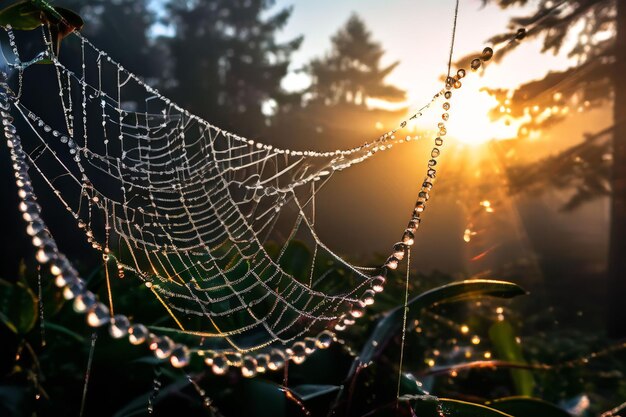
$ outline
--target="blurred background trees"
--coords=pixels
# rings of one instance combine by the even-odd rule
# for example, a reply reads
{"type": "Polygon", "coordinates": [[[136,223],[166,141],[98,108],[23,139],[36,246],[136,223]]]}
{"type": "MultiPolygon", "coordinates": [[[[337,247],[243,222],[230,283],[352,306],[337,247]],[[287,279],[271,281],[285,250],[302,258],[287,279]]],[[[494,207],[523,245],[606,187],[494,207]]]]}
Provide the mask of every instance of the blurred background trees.
{"type": "Polygon", "coordinates": [[[394,127],[400,118],[407,113],[405,105],[406,93],[398,87],[388,84],[385,79],[397,67],[399,61],[383,67],[381,60],[385,52],[382,46],[375,40],[362,19],[354,13],[343,26],[332,36],[330,50],[323,56],[311,60],[301,71],[310,77],[310,85],[302,91],[299,103],[278,110],[272,128],[272,138],[284,144],[292,142],[295,136],[300,146],[316,146],[320,149],[334,149],[348,143],[355,143],[372,138],[373,121],[378,121],[378,129],[394,127]]]}
{"type": "Polygon", "coordinates": [[[332,49],[323,57],[315,59],[309,64],[308,70],[312,78],[312,84],[308,90],[310,103],[328,106],[349,105],[366,107],[370,99],[376,99],[394,103],[401,102],[405,99],[405,92],[394,86],[385,83],[385,78],[398,66],[399,60],[385,67],[381,67],[381,59],[384,54],[384,50],[380,44],[372,40],[372,36],[362,19],[354,13],[342,28],[331,39],[332,49]]]}
{"type": "MultiPolygon", "coordinates": [[[[608,332],[615,337],[626,337],[626,310],[622,307],[626,296],[626,174],[626,61],[626,3],[615,0],[579,0],[564,2],[541,0],[529,15],[512,19],[509,26],[514,30],[520,27],[535,26],[526,34],[528,38],[543,38],[543,52],[558,53],[566,44],[570,48],[568,55],[576,59],[579,64],[564,71],[548,73],[543,79],[523,84],[512,91],[506,90],[491,91],[502,102],[509,101],[512,116],[527,119],[520,129],[520,136],[525,137],[569,119],[585,109],[602,107],[613,110],[613,124],[611,128],[589,133],[585,142],[547,160],[542,160],[530,166],[516,167],[511,170],[511,183],[515,189],[541,188],[548,185],[577,190],[564,208],[572,209],[599,197],[609,195],[611,200],[609,252],[607,268],[608,280],[608,332]],[[572,43],[570,34],[576,34],[577,38],[572,43]]],[[[497,4],[504,8],[527,5],[525,0],[485,0],[497,4]]],[[[491,38],[492,42],[499,43],[511,38],[511,32],[491,38]]],[[[505,49],[508,53],[520,43],[511,43],[505,49]]],[[[503,115],[494,108],[493,116],[503,115]]]]}
{"type": "Polygon", "coordinates": [[[266,0],[239,1],[219,0],[202,1],[174,0],[166,4],[164,22],[172,28],[173,35],[159,38],[168,48],[169,77],[163,80],[165,92],[191,112],[209,120],[221,127],[249,137],[256,137],[263,132],[274,109],[270,109],[290,100],[290,95],[281,88],[281,81],[287,73],[291,54],[300,46],[302,36],[281,44],[275,40],[276,33],[288,22],[291,10],[286,8],[262,17],[275,2],[266,0]]]}

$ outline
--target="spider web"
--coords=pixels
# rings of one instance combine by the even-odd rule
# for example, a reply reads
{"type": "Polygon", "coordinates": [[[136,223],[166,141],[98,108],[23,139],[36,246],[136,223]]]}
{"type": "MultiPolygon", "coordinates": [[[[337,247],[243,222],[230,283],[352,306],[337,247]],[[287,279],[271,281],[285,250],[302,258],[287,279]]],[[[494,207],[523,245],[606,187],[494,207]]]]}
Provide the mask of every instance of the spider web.
{"type": "MultiPolygon", "coordinates": [[[[317,348],[326,348],[335,337],[331,330],[342,330],[363,314],[365,306],[372,304],[376,293],[382,291],[387,269],[395,269],[412,242],[435,175],[435,159],[431,160],[411,221],[388,261],[380,268],[362,268],[348,263],[324,244],[315,232],[315,196],[335,173],[371,158],[379,152],[412,140],[409,136],[395,136],[408,122],[374,140],[351,149],[324,152],[282,149],[229,133],[186,111],[135,76],[77,32],[70,36],[80,49],[81,59],[77,69],[60,62],[51,50],[45,30],[43,51],[29,61],[21,60],[14,32],[7,30],[14,57],[11,66],[17,69],[15,93],[4,83],[6,107],[3,114],[25,218],[29,223],[27,230],[38,248],[37,261],[49,264],[58,284],[77,311],[86,313],[88,323],[95,327],[107,324],[113,337],[128,336],[133,344],[147,342],[157,356],[181,367],[188,363],[190,353],[202,354],[217,374],[230,365],[241,366],[253,375],[259,367],[279,368],[289,358],[298,363],[317,348]],[[108,289],[108,304],[98,301],[59,249],[41,217],[28,172],[36,172],[68,212],[93,249],[102,254],[108,289]],[[148,327],[128,318],[133,312],[117,312],[111,282],[116,275],[137,277],[166,311],[170,321],[148,327]],[[29,104],[21,101],[23,91],[36,77],[28,73],[35,67],[54,72],[59,94],[45,100],[48,118],[29,109],[29,104]],[[16,134],[9,111],[27,127],[28,139],[24,144],[16,134]],[[304,263],[306,247],[311,248],[312,256],[304,263]],[[240,354],[261,350],[257,358],[240,354]],[[53,65],[32,65],[48,59],[53,65]]],[[[408,119],[416,119],[442,95],[444,90],[408,119]]],[[[445,135],[445,127],[440,123],[440,134],[445,135]]]]}

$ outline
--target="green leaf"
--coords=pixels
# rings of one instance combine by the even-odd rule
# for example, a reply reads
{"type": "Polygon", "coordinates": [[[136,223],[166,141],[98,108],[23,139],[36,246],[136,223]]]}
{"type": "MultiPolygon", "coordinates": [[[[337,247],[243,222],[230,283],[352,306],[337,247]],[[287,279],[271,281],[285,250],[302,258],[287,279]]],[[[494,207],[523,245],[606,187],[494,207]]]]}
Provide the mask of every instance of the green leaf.
{"type": "Polygon", "coordinates": [[[33,30],[42,25],[42,10],[38,7],[28,0],[24,0],[0,10],[0,26],[6,27],[10,25],[13,29],[20,30],[33,30]]]}
{"type": "MultiPolygon", "coordinates": [[[[131,401],[113,415],[113,417],[124,417],[143,416],[146,414],[147,404],[155,393],[151,390],[131,401]]],[[[191,383],[189,381],[186,377],[184,378],[180,378],[172,383],[162,388],[160,394],[153,399],[153,403],[156,409],[158,409],[158,404],[166,395],[168,393],[180,391],[191,383]]]]}
{"type": "MultiPolygon", "coordinates": [[[[421,417],[516,417],[490,407],[479,404],[450,399],[440,398],[430,395],[406,395],[399,398],[397,405],[395,402],[384,407],[376,410],[368,415],[379,417],[387,416],[391,416],[410,415],[421,417]]],[[[538,414],[536,415],[528,415],[524,417],[545,417],[538,414]]]]}
{"type": "Polygon", "coordinates": [[[487,403],[489,407],[502,411],[509,414],[514,417],[540,416],[543,417],[572,417],[566,411],[552,404],[540,399],[529,397],[523,397],[510,397],[498,399],[487,403]]]}
{"type": "Polygon", "coordinates": [[[34,326],[37,320],[37,300],[33,292],[27,286],[20,282],[14,284],[0,279],[0,319],[11,331],[22,335],[28,333],[34,326]]]}
{"type": "Polygon", "coordinates": [[[514,417],[506,413],[490,407],[478,404],[463,401],[448,399],[440,399],[441,408],[446,417],[501,417],[505,416],[510,417],[514,417]]]}
{"type": "Polygon", "coordinates": [[[60,7],[52,7],[46,4],[45,10],[46,18],[50,31],[53,50],[58,57],[59,54],[61,41],[67,36],[75,30],[79,30],[83,27],[84,23],[81,17],[71,10],[60,7]]]}
{"type": "Polygon", "coordinates": [[[415,413],[418,417],[440,417],[443,415],[447,417],[516,417],[490,407],[479,404],[456,400],[451,399],[439,398],[428,395],[422,395],[418,396],[402,396],[399,401],[408,402],[415,413]]]}
{"type": "Polygon", "coordinates": [[[404,372],[401,374],[400,385],[400,391],[401,395],[423,395],[427,394],[422,388],[421,382],[419,382],[413,374],[404,372]]]}
{"type": "Polygon", "coordinates": [[[232,393],[217,404],[218,408],[226,413],[230,410],[230,415],[252,416],[263,417],[272,417],[303,416],[308,415],[300,397],[293,391],[285,387],[280,386],[272,382],[258,378],[244,380],[232,387],[232,393]]]}
{"type": "Polygon", "coordinates": [[[45,329],[50,330],[56,331],[65,335],[69,337],[82,344],[86,343],[87,339],[81,335],[61,325],[48,321],[45,322],[45,329]]]}
{"type": "MultiPolygon", "coordinates": [[[[489,336],[497,356],[499,359],[511,362],[523,364],[527,364],[522,353],[521,345],[517,342],[514,331],[510,323],[506,321],[497,321],[489,328],[489,336]]],[[[511,369],[510,372],[518,395],[528,396],[532,395],[535,383],[532,372],[526,369],[511,369]]]]}
{"type": "Polygon", "coordinates": [[[34,30],[43,24],[47,24],[50,30],[53,51],[58,55],[61,41],[68,35],[74,31],[79,30],[83,27],[84,23],[83,19],[76,13],[68,9],[61,7],[54,7],[43,0],[24,0],[0,10],[0,26],[6,27],[10,25],[13,29],[22,30],[34,30]]]}
{"type": "MultiPolygon", "coordinates": [[[[491,280],[469,280],[449,284],[427,291],[408,301],[408,318],[410,322],[419,316],[423,308],[435,305],[454,302],[488,296],[502,298],[510,298],[525,294],[524,290],[514,283],[491,280]]],[[[358,359],[361,364],[367,364],[384,349],[386,344],[400,328],[402,323],[403,306],[399,306],[389,312],[379,321],[360,354],[358,359]]]]}

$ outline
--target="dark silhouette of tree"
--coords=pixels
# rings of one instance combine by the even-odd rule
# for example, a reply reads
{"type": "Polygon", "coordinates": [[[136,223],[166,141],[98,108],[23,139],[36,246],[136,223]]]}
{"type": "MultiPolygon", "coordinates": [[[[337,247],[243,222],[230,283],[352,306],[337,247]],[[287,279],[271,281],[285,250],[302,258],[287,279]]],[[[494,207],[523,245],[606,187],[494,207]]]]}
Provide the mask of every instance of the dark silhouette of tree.
{"type": "Polygon", "coordinates": [[[285,8],[268,17],[261,16],[274,4],[273,0],[209,0],[205,1],[173,0],[167,6],[169,14],[166,20],[174,28],[175,36],[162,39],[168,47],[172,61],[171,82],[165,91],[190,111],[208,119],[219,126],[247,136],[257,136],[267,124],[268,115],[263,113],[263,105],[271,100],[280,104],[287,95],[281,87],[281,81],[287,72],[291,54],[300,46],[302,37],[283,43],[276,42],[275,35],[287,22],[291,13],[291,8],[285,8]]]}
{"type": "MultiPolygon", "coordinates": [[[[163,71],[164,62],[163,55],[163,49],[150,38],[150,30],[156,21],[156,17],[150,7],[151,0],[120,0],[111,2],[107,0],[64,0],[61,5],[79,13],[86,23],[81,32],[85,35],[100,49],[111,52],[117,61],[121,63],[128,69],[154,84],[157,79],[163,71]]],[[[68,48],[67,52],[62,52],[61,58],[66,62],[70,60],[80,61],[80,52],[76,42],[65,42],[63,46],[68,48]]]]}
{"type": "MultiPolygon", "coordinates": [[[[561,183],[578,185],[579,192],[570,203],[576,205],[585,200],[579,191],[592,188],[594,192],[586,193],[587,200],[604,193],[597,190],[610,191],[611,202],[610,235],[608,265],[609,298],[608,313],[608,332],[615,337],[626,337],[626,310],[622,307],[626,296],[626,182],[626,76],[626,2],[615,0],[575,0],[564,2],[541,0],[535,11],[528,16],[511,19],[511,28],[531,27],[526,37],[543,37],[543,51],[558,53],[563,46],[567,35],[573,33],[578,34],[578,40],[569,52],[569,56],[577,59],[580,64],[561,72],[552,72],[542,79],[521,86],[514,91],[511,100],[512,116],[520,116],[527,112],[534,118],[520,130],[521,135],[558,123],[568,116],[559,111],[550,110],[568,104],[578,110],[609,105],[613,106],[614,125],[611,130],[612,140],[605,143],[600,157],[590,158],[591,169],[580,169],[580,164],[567,164],[567,158],[581,156],[578,148],[571,148],[559,158],[553,159],[557,164],[561,183]],[[601,156],[610,153],[612,162],[612,169],[602,169],[601,165],[606,164],[607,158],[601,156]],[[610,187],[603,186],[605,181],[610,187]]],[[[503,8],[526,4],[527,0],[492,0],[503,8]]],[[[512,34],[503,34],[492,38],[492,42],[497,43],[511,38],[512,34]]],[[[495,91],[495,95],[502,99],[509,92],[495,91]]],[[[504,49],[510,50],[516,47],[518,43],[512,43],[504,49]]]]}
{"type": "Polygon", "coordinates": [[[367,29],[364,22],[354,13],[346,23],[332,38],[332,49],[325,57],[312,60],[308,68],[313,80],[309,92],[314,102],[321,102],[325,105],[350,104],[365,106],[369,97],[397,103],[405,99],[405,92],[396,87],[385,83],[385,78],[399,65],[397,61],[385,67],[381,67],[381,58],[385,54],[380,44],[371,39],[371,34],[367,29]]]}
{"type": "Polygon", "coordinates": [[[314,59],[302,69],[311,79],[311,84],[303,93],[301,102],[285,106],[283,111],[278,114],[272,130],[277,141],[288,143],[295,135],[305,146],[320,149],[335,149],[375,138],[376,128],[380,131],[396,126],[402,116],[406,115],[407,109],[403,107],[393,110],[372,106],[371,99],[397,105],[405,99],[405,92],[397,87],[387,84],[385,79],[397,66],[399,62],[383,67],[381,61],[385,52],[381,45],[372,39],[372,35],[358,15],[353,14],[331,39],[331,50],[322,57],[314,59]]]}

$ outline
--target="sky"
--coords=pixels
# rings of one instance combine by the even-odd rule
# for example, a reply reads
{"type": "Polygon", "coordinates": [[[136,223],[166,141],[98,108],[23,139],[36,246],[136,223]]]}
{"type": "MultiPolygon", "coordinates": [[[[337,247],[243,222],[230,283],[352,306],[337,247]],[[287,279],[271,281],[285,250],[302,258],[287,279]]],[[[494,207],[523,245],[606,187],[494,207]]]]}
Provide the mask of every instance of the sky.
{"type": "MultiPolygon", "coordinates": [[[[385,51],[382,66],[398,61],[399,65],[387,78],[387,82],[407,91],[407,101],[399,104],[414,111],[426,104],[441,87],[441,76],[447,68],[456,0],[307,0],[276,0],[275,5],[266,12],[267,17],[286,8],[292,8],[292,14],[286,25],[277,35],[277,41],[285,42],[300,36],[304,37],[302,45],[291,57],[290,73],[283,79],[282,86],[289,91],[304,90],[309,84],[309,77],[298,70],[316,57],[322,56],[329,51],[331,38],[346,22],[352,13],[356,13],[364,20],[374,40],[380,43],[385,51]]],[[[487,66],[481,77],[469,77],[464,80],[465,86],[456,96],[458,103],[465,111],[451,120],[448,129],[450,136],[469,143],[482,142],[493,139],[506,139],[516,136],[521,121],[506,122],[502,120],[493,123],[485,115],[500,104],[485,92],[480,92],[481,88],[512,88],[534,79],[540,79],[549,71],[561,70],[576,64],[563,53],[558,56],[541,53],[542,39],[524,41],[516,50],[496,65],[487,66]]],[[[460,0],[453,60],[482,51],[491,36],[505,32],[511,17],[530,14],[536,7],[537,0],[530,0],[528,5],[503,10],[494,5],[484,5],[482,0],[460,0]]],[[[155,32],[172,34],[169,28],[157,26],[155,32]]],[[[153,7],[158,12],[163,12],[159,0],[154,0],[153,7]]],[[[424,131],[428,127],[418,122],[416,126],[424,131]]],[[[379,125],[378,121],[372,121],[372,127],[379,125]]]]}
{"type": "MultiPolygon", "coordinates": [[[[446,69],[450,44],[455,0],[340,0],[277,0],[274,10],[293,6],[293,13],[287,25],[279,34],[278,40],[287,40],[304,34],[304,41],[300,49],[293,56],[292,70],[297,69],[314,57],[322,55],[329,50],[331,37],[347,20],[352,13],[356,13],[365,21],[374,37],[387,52],[383,59],[385,65],[400,60],[400,65],[388,78],[389,82],[407,90],[409,101],[417,103],[429,98],[441,85],[439,77],[446,69]]],[[[462,0],[460,3],[454,57],[459,58],[469,53],[483,50],[488,38],[505,30],[511,16],[522,14],[532,9],[535,1],[530,1],[531,7],[504,10],[491,5],[483,7],[482,0],[462,0]]],[[[511,87],[528,80],[542,77],[549,70],[562,69],[572,64],[567,58],[540,54],[541,42],[529,41],[524,44],[501,65],[493,66],[486,71],[485,84],[492,86],[511,87]]],[[[306,86],[306,78],[292,74],[285,81],[284,86],[290,90],[306,86]]]]}
{"type": "MultiPolygon", "coordinates": [[[[446,72],[451,38],[455,0],[278,0],[267,15],[292,6],[293,12],[285,27],[277,35],[277,41],[288,41],[303,34],[304,40],[299,50],[292,55],[291,72],[282,83],[286,89],[297,90],[306,87],[308,79],[295,71],[315,57],[323,56],[329,49],[331,36],[355,13],[364,20],[373,37],[386,51],[382,65],[401,62],[386,81],[407,91],[408,104],[415,108],[425,104],[442,86],[440,76],[446,72]]],[[[406,207],[412,207],[416,179],[425,165],[426,148],[415,148],[406,154],[388,153],[369,163],[344,172],[329,183],[317,204],[318,230],[323,240],[339,253],[370,256],[374,252],[384,253],[406,221],[406,207]],[[354,207],[361,207],[355,216],[354,207]]],[[[482,87],[512,88],[531,80],[543,78],[547,72],[561,70],[577,64],[566,57],[567,41],[560,56],[541,53],[542,40],[527,39],[501,62],[488,64],[480,75],[464,78],[464,88],[454,93],[451,119],[448,125],[448,136],[476,143],[494,138],[504,139],[516,136],[517,126],[493,123],[487,115],[496,103],[485,93],[479,92],[482,87]]],[[[492,264],[505,264],[511,259],[537,250],[556,259],[563,248],[562,239],[557,242],[545,236],[545,228],[565,230],[572,224],[579,224],[578,233],[585,233],[584,245],[580,239],[570,238],[580,253],[602,252],[607,209],[603,202],[587,206],[584,211],[566,214],[559,212],[563,197],[551,195],[544,199],[537,195],[529,199],[528,207],[518,211],[525,204],[504,198],[501,203],[509,208],[496,210],[502,217],[496,223],[508,242],[504,255],[495,257],[492,264]],[[528,248],[528,240],[542,247],[528,248]]],[[[422,227],[415,259],[421,270],[440,269],[451,272],[471,272],[472,266],[463,262],[472,257],[464,255],[468,250],[462,239],[467,224],[465,207],[455,195],[440,195],[430,203],[428,219],[422,227]]],[[[530,0],[525,8],[501,9],[495,6],[483,6],[482,0],[460,0],[454,59],[483,50],[491,36],[505,32],[511,17],[530,14],[538,1],[530,0]]],[[[607,123],[610,112],[599,110],[578,117],[541,135],[528,157],[541,158],[570,146],[583,138],[583,133],[598,131],[607,123]]],[[[484,244],[497,245],[503,240],[489,232],[484,244]]],[[[371,139],[378,134],[373,119],[371,139]]],[[[470,158],[471,162],[480,163],[478,158],[470,158]]],[[[492,200],[495,196],[478,196],[492,200]]],[[[444,172],[447,160],[442,160],[444,172]]]]}
{"type": "MultiPolygon", "coordinates": [[[[291,72],[283,81],[283,87],[288,90],[300,90],[308,86],[309,76],[296,71],[315,57],[322,56],[329,51],[331,38],[353,13],[359,15],[386,52],[382,64],[387,65],[399,60],[399,66],[387,77],[387,82],[407,91],[406,105],[413,111],[423,106],[441,87],[441,76],[447,69],[455,5],[455,0],[318,0],[314,1],[296,0],[278,0],[269,14],[290,6],[293,12],[286,26],[277,36],[279,41],[287,41],[303,34],[303,45],[292,56],[291,72]]],[[[496,65],[487,65],[481,77],[469,77],[464,80],[465,87],[455,95],[456,107],[464,109],[462,113],[456,113],[448,125],[449,136],[467,143],[484,142],[493,139],[507,139],[516,136],[521,120],[491,122],[486,114],[501,104],[485,92],[480,92],[481,88],[512,88],[529,81],[543,78],[548,71],[558,71],[577,64],[563,52],[557,56],[541,53],[542,39],[527,39],[512,53],[496,65]]],[[[503,10],[495,5],[483,5],[483,0],[460,0],[453,60],[481,51],[488,45],[487,40],[494,35],[506,32],[511,17],[530,14],[536,7],[537,0],[530,0],[528,5],[503,10]]],[[[432,126],[432,120],[417,121],[417,129],[426,130],[432,126]]],[[[569,51],[567,40],[563,51],[569,51]]]]}
{"type": "MultiPolygon", "coordinates": [[[[430,99],[441,87],[440,76],[446,71],[451,37],[455,0],[277,0],[274,10],[293,6],[293,13],[287,25],[278,35],[278,40],[288,40],[304,34],[303,46],[292,56],[292,71],[330,50],[330,37],[345,23],[352,13],[357,13],[365,22],[374,37],[387,52],[383,59],[384,64],[401,61],[386,81],[407,90],[408,102],[416,108],[430,99]]],[[[559,56],[541,53],[542,39],[526,39],[517,49],[496,65],[489,64],[480,77],[466,77],[464,88],[454,93],[455,109],[448,127],[449,136],[477,141],[487,140],[500,133],[502,139],[516,136],[517,126],[496,126],[486,114],[496,103],[485,93],[478,93],[481,87],[512,88],[531,80],[543,78],[547,72],[562,70],[577,64],[565,56],[569,49],[567,43],[559,56]]],[[[367,175],[366,170],[375,170],[378,179],[350,192],[350,199],[378,206],[373,212],[386,213],[385,221],[370,215],[352,216],[347,229],[356,230],[371,250],[382,250],[390,237],[389,231],[391,223],[401,228],[404,217],[393,214],[412,203],[411,182],[394,181],[389,169],[400,162],[389,154],[389,161],[379,161],[353,175],[367,175]]],[[[464,268],[453,262],[463,250],[460,237],[464,228],[462,209],[453,197],[437,196],[421,236],[417,260],[423,270],[434,268],[457,271],[464,268]]],[[[536,0],[530,0],[526,7],[503,10],[495,6],[483,6],[482,0],[460,0],[454,55],[455,59],[483,50],[491,36],[505,32],[511,17],[529,14],[536,6],[536,0]]],[[[592,112],[541,136],[533,153],[536,159],[552,154],[582,139],[582,131],[596,131],[594,124],[606,123],[606,112],[592,112]]],[[[534,200],[530,207],[539,205],[544,209],[529,216],[535,219],[550,219],[551,224],[571,224],[572,218],[560,213],[553,213],[545,207],[559,207],[549,199],[545,201],[534,200]]],[[[519,226],[519,216],[511,199],[504,234],[515,237],[521,245],[524,227],[519,226]]],[[[349,237],[343,240],[337,237],[335,222],[321,232],[340,252],[351,253],[355,250],[349,237]]],[[[336,208],[343,206],[332,197],[326,205],[320,204],[321,217],[343,216],[336,208]]],[[[332,196],[338,195],[358,179],[337,177],[332,190],[325,190],[332,196]]],[[[307,78],[292,74],[286,78],[284,86],[290,90],[307,86],[307,78]]],[[[593,212],[605,214],[606,208],[593,205],[593,212]]],[[[563,248],[552,241],[543,245],[549,248],[563,248]]],[[[590,230],[605,230],[594,223],[590,230]]],[[[534,239],[530,240],[547,243],[546,238],[534,239]]],[[[489,239],[490,244],[498,244],[497,239],[489,239]]],[[[602,238],[589,239],[597,244],[602,238]]]]}

